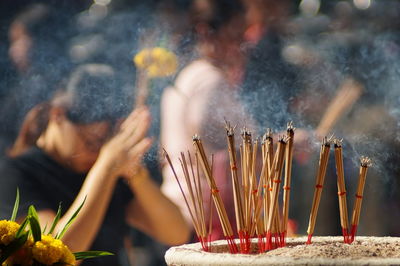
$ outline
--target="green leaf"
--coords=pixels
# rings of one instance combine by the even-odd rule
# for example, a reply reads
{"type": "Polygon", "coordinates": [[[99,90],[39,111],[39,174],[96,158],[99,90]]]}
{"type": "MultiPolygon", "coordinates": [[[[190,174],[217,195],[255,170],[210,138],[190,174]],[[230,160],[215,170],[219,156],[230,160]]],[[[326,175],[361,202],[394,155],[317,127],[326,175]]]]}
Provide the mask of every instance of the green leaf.
{"type": "Polygon", "coordinates": [[[43,233],[44,235],[47,228],[47,223],[46,223],[42,231],[42,235],[43,233]]]}
{"type": "Polygon", "coordinates": [[[19,193],[19,189],[17,187],[16,196],[16,197],[13,210],[10,221],[15,221],[16,219],[17,214],[19,205],[20,197],[19,193]]]}
{"type": "Polygon", "coordinates": [[[61,232],[59,232],[55,238],[57,239],[61,239],[69,227],[76,218],[79,212],[83,206],[86,200],[86,195],[83,201],[79,207],[71,217],[67,223],[65,225],[61,232]]]}
{"type": "Polygon", "coordinates": [[[25,218],[21,224],[17,232],[16,233],[16,238],[18,238],[24,233],[26,232],[24,231],[28,223],[28,218],[25,218]]]}
{"type": "Polygon", "coordinates": [[[58,208],[57,213],[54,219],[50,229],[48,233],[48,234],[52,234],[61,216],[61,203],[60,203],[58,208]]]}
{"type": "Polygon", "coordinates": [[[76,260],[79,260],[93,258],[103,256],[115,255],[114,254],[109,252],[103,251],[86,251],[84,252],[74,252],[73,255],[74,255],[76,260]]]}
{"type": "Polygon", "coordinates": [[[41,239],[41,231],[40,226],[38,221],[34,216],[30,215],[29,214],[28,219],[30,224],[31,232],[35,242],[40,241],[41,239]]]}
{"type": "Polygon", "coordinates": [[[27,239],[29,234],[29,232],[25,232],[24,234],[20,235],[20,237],[16,238],[8,245],[2,250],[0,258],[0,265],[11,255],[23,246],[27,239]]]}
{"type": "Polygon", "coordinates": [[[36,210],[34,206],[32,205],[30,205],[28,211],[28,217],[29,215],[35,218],[39,225],[39,229],[40,227],[39,218],[36,210]]]}

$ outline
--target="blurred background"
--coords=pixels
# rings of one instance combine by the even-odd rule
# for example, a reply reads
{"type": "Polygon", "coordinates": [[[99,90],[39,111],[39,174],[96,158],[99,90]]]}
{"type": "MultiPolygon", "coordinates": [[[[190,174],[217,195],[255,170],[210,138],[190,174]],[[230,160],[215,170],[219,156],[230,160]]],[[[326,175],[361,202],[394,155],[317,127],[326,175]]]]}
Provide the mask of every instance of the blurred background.
{"type": "MultiPolygon", "coordinates": [[[[249,115],[258,125],[260,136],[268,126],[276,131],[284,130],[288,121],[293,121],[296,127],[321,136],[331,133],[344,140],[345,173],[349,208],[353,207],[353,192],[356,188],[360,155],[370,156],[374,164],[368,172],[359,235],[400,236],[400,203],[399,199],[400,153],[400,0],[354,0],[332,1],[310,0],[281,1],[243,0],[246,9],[245,34],[239,49],[246,57],[239,84],[241,98],[249,115]]],[[[131,58],[145,47],[162,46],[174,52],[179,60],[179,70],[198,56],[191,26],[193,1],[202,8],[202,0],[149,0],[145,1],[127,0],[50,0],[46,1],[20,0],[2,0],[0,4],[0,155],[5,156],[16,137],[24,117],[31,107],[48,99],[75,66],[85,63],[107,63],[121,74],[123,86],[134,89],[136,82],[136,70],[131,58]]],[[[318,156],[318,141],[310,140],[306,146],[307,154],[297,154],[293,176],[292,205],[290,216],[296,225],[298,234],[305,234],[313,193],[318,156]]],[[[335,166],[331,156],[315,235],[340,235],[335,166]]],[[[166,248],[132,228],[130,260],[132,265],[163,265],[163,254],[166,248]]],[[[151,133],[157,141],[160,133],[160,101],[163,89],[174,81],[173,77],[153,79],[147,102],[153,115],[151,133]]],[[[162,183],[158,140],[145,159],[154,179],[162,183]]]]}

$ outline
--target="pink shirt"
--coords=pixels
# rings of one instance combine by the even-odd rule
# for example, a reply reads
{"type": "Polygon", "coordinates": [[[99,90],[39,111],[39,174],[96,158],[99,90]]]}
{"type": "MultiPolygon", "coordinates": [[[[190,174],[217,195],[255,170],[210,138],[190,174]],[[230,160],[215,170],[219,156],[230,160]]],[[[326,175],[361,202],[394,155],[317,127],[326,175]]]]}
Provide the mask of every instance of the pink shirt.
{"type": "MultiPolygon", "coordinates": [[[[161,145],[169,154],[183,186],[186,186],[179,161],[180,151],[185,153],[189,150],[194,159],[192,139],[193,134],[199,134],[203,142],[207,155],[214,154],[214,174],[218,186],[226,205],[233,205],[231,201],[232,193],[230,182],[229,162],[227,151],[225,124],[224,117],[234,125],[238,124],[236,132],[238,142],[240,138],[240,128],[244,125],[248,126],[242,104],[238,100],[236,90],[228,85],[221,71],[206,60],[196,60],[183,69],[177,78],[173,87],[166,88],[162,97],[161,108],[161,145]]],[[[164,164],[163,169],[164,181],[162,185],[162,191],[179,206],[187,219],[191,223],[190,216],[178,186],[169,165],[164,164]]],[[[208,197],[209,189],[207,183],[203,182],[203,192],[208,197]]]]}

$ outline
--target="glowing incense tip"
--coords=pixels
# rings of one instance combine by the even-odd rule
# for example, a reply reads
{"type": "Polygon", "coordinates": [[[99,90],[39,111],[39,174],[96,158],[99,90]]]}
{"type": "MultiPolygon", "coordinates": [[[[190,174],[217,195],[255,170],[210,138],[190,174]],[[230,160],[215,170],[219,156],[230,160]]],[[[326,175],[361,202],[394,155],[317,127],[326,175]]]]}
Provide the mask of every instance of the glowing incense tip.
{"type": "Polygon", "coordinates": [[[296,128],[294,127],[293,122],[294,121],[291,121],[287,123],[287,130],[288,132],[293,131],[295,131],[296,128]]]}
{"type": "Polygon", "coordinates": [[[236,130],[236,125],[232,127],[230,123],[230,122],[225,119],[225,128],[228,136],[233,136],[234,134],[235,128],[236,130]]]}
{"type": "Polygon", "coordinates": [[[196,134],[194,136],[193,134],[192,140],[195,141],[199,141],[200,140],[200,136],[196,134]]]}
{"type": "Polygon", "coordinates": [[[362,156],[360,160],[361,166],[364,167],[370,167],[372,164],[372,162],[370,158],[363,156],[362,156]]]}
{"type": "Polygon", "coordinates": [[[343,146],[342,145],[343,139],[337,139],[337,138],[333,140],[334,146],[335,148],[339,148],[343,146]]]}
{"type": "Polygon", "coordinates": [[[241,131],[241,136],[244,138],[251,137],[252,135],[251,131],[246,127],[243,127],[241,131]]]}

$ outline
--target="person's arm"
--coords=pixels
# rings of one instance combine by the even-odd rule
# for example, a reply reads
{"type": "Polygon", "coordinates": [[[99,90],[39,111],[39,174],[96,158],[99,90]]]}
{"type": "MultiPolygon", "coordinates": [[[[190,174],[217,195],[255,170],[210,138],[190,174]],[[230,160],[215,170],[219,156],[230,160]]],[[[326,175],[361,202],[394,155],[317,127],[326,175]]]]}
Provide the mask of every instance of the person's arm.
{"type": "MultiPolygon", "coordinates": [[[[84,200],[86,198],[85,203],[76,219],[65,234],[62,240],[72,251],[83,251],[88,249],[94,240],[99,230],[117,181],[118,177],[128,171],[135,171],[135,167],[143,154],[151,144],[151,140],[145,137],[149,124],[150,116],[146,109],[132,113],[122,125],[119,132],[107,143],[102,148],[96,162],[89,172],[80,191],[71,206],[65,214],[60,220],[54,232],[59,232],[84,200]]],[[[51,224],[55,215],[54,211],[48,210],[42,210],[38,212],[41,224],[51,224]]]]}
{"type": "Polygon", "coordinates": [[[135,197],[127,207],[127,222],[142,231],[149,235],[158,241],[168,245],[178,245],[188,242],[190,235],[190,229],[178,207],[163,194],[157,185],[149,176],[147,169],[143,167],[138,173],[130,178],[127,178],[130,187],[134,193],[135,197]]]}
{"type": "Polygon", "coordinates": [[[343,81],[338,90],[336,95],[328,106],[318,126],[315,131],[317,136],[320,138],[330,133],[329,132],[333,129],[337,122],[354,104],[360,97],[364,89],[362,85],[356,81],[350,78],[343,81]]]}

